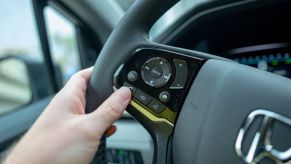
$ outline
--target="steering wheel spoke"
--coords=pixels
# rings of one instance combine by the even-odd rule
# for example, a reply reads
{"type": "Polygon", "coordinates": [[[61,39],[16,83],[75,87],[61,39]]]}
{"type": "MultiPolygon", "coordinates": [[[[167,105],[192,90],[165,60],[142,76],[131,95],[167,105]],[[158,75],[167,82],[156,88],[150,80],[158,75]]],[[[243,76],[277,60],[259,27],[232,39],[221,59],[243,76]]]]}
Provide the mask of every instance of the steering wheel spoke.
{"type": "Polygon", "coordinates": [[[167,163],[168,153],[170,153],[167,148],[172,144],[169,141],[172,135],[176,120],[188,91],[197,73],[205,61],[205,59],[182,54],[172,50],[177,50],[172,48],[171,50],[165,48],[149,42],[149,44],[135,50],[127,61],[121,64],[116,70],[113,77],[113,85],[115,89],[124,86],[131,88],[133,98],[127,111],[139,121],[150,133],[153,139],[155,148],[154,157],[155,163],[167,163]]]}

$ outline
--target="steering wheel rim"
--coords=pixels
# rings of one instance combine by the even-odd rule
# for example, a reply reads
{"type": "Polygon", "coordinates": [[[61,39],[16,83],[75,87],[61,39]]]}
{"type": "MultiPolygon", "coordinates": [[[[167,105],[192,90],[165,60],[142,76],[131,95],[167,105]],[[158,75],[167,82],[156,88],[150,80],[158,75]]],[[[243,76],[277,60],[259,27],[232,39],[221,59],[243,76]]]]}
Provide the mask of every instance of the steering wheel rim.
{"type": "MultiPolygon", "coordinates": [[[[224,103],[228,98],[236,102],[229,103],[230,108],[241,105],[241,108],[234,110],[242,116],[235,115],[234,119],[241,120],[232,130],[230,138],[232,139],[236,138],[242,123],[250,112],[254,111],[263,104],[266,108],[290,117],[291,113],[283,106],[291,105],[288,99],[291,98],[291,88],[288,79],[240,65],[220,57],[199,52],[155,43],[149,40],[149,30],[159,17],[177,2],[177,0],[140,0],[135,2],[126,14],[118,26],[112,33],[106,42],[95,64],[87,90],[86,113],[89,113],[96,109],[113,91],[113,78],[115,73],[119,66],[125,63],[141,49],[161,50],[167,52],[173,52],[178,55],[192,56],[204,60],[205,62],[195,79],[189,91],[182,108],[179,116],[173,126],[162,121],[158,122],[153,121],[146,117],[141,111],[137,110],[138,107],[133,104],[126,110],[135,117],[149,132],[153,138],[155,149],[153,163],[169,163],[173,160],[174,163],[199,163],[202,161],[207,161],[207,155],[199,153],[198,150],[201,146],[199,142],[208,145],[213,142],[201,140],[202,135],[196,133],[204,133],[208,132],[210,136],[213,135],[210,131],[216,131],[212,128],[208,131],[202,129],[204,122],[208,127],[210,123],[202,120],[212,118],[208,113],[215,111],[214,106],[220,103],[213,95],[217,95],[222,94],[222,89],[230,93],[237,91],[246,94],[251,93],[252,95],[247,98],[242,99],[249,104],[245,105],[238,102],[238,98],[233,98],[231,93],[220,99],[224,103]],[[253,102],[250,98],[259,98],[260,94],[250,91],[236,88],[232,83],[244,79],[248,79],[249,75],[255,80],[253,81],[244,80],[245,87],[251,90],[258,88],[263,93],[284,96],[277,108],[276,101],[272,101],[270,97],[266,96],[258,102],[253,102]],[[187,128],[182,127],[191,123],[191,119],[199,123],[189,131],[191,134],[187,135],[187,128]],[[186,148],[196,155],[187,154],[183,154],[186,148]],[[195,143],[189,140],[196,134],[197,137],[195,143]],[[278,88],[275,84],[279,83],[286,88],[278,88]],[[194,114],[200,114],[201,118],[193,115],[194,111],[198,111],[194,114]],[[265,79],[272,79],[270,82],[264,83],[265,79]],[[202,108],[206,110],[203,112],[196,110],[202,108]],[[267,92],[263,90],[267,88],[272,88],[267,92]],[[242,77],[234,75],[238,72],[242,77]],[[191,150],[196,146],[197,150],[191,150]],[[212,86],[214,90],[209,91],[212,86]],[[243,112],[239,111],[245,108],[243,112]],[[173,150],[177,148],[178,152],[173,150]]],[[[241,154],[242,160],[237,157],[233,143],[233,147],[227,149],[232,151],[229,160],[220,158],[218,163],[223,161],[232,162],[245,161],[241,154]]],[[[227,105],[218,107],[214,120],[219,121],[220,113],[225,112],[227,105]]],[[[210,163],[214,160],[209,160],[205,163],[210,163]]],[[[225,145],[232,145],[228,143],[225,145]]]]}

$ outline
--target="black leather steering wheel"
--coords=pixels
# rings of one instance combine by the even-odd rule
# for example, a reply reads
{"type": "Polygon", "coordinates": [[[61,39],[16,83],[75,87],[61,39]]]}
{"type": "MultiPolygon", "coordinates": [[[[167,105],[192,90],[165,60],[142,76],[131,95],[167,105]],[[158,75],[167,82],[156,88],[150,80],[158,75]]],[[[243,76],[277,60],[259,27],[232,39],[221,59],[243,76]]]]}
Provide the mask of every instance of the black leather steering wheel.
{"type": "Polygon", "coordinates": [[[256,162],[266,157],[279,162],[290,160],[291,153],[290,140],[284,133],[290,134],[291,118],[291,84],[289,79],[230,61],[220,57],[199,52],[155,43],[149,39],[149,30],[159,17],[177,2],[177,0],[140,0],[135,2],[108,39],[103,48],[96,62],[88,87],[87,96],[86,113],[91,112],[105,100],[113,91],[113,86],[117,88],[125,85],[130,87],[134,95],[127,111],[147,129],[154,141],[154,156],[153,163],[161,164],[166,163],[239,163],[245,162],[249,163],[256,162]],[[271,133],[275,137],[277,133],[285,136],[273,139],[271,133]],[[273,130],[277,123],[283,127],[278,126],[277,131],[273,130]]]}

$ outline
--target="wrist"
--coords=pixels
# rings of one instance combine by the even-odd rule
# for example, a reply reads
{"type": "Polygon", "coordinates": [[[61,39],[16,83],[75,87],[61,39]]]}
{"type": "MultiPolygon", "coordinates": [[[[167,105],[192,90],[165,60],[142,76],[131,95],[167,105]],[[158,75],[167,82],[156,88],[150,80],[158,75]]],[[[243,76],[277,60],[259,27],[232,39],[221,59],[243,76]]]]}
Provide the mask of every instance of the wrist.
{"type": "Polygon", "coordinates": [[[29,134],[25,134],[20,141],[13,144],[5,154],[6,154],[4,158],[4,164],[11,164],[26,163],[35,164],[40,163],[44,163],[47,161],[42,157],[44,157],[43,152],[46,150],[41,150],[42,148],[38,146],[42,145],[43,144],[39,144],[40,139],[39,138],[41,137],[36,137],[33,141],[29,140],[26,139],[29,134]]]}

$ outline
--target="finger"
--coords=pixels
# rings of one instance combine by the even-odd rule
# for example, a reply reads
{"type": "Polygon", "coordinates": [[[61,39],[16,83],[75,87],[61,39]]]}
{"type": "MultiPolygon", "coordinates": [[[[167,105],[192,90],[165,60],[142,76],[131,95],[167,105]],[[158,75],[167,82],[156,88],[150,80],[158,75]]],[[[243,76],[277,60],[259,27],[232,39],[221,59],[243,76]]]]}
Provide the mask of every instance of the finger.
{"type": "Polygon", "coordinates": [[[87,84],[88,82],[93,69],[93,67],[92,67],[85,69],[78,72],[73,75],[72,76],[68,81],[64,87],[58,94],[61,99],[66,99],[63,101],[71,101],[76,100],[81,102],[83,109],[85,106],[85,95],[87,87],[87,84]],[[65,100],[68,99],[70,100],[65,100]]]}
{"type": "Polygon", "coordinates": [[[93,67],[92,67],[85,69],[78,72],[73,75],[72,76],[68,81],[64,88],[66,90],[72,91],[72,92],[76,90],[80,90],[81,89],[83,93],[85,93],[87,86],[87,84],[88,82],[93,69],[93,67]]]}
{"type": "Polygon", "coordinates": [[[131,96],[131,93],[128,87],[123,87],[113,93],[108,99],[103,102],[103,104],[98,107],[95,111],[90,114],[89,115],[94,123],[96,130],[103,134],[107,128],[109,128],[113,123],[114,122],[121,117],[130,100],[131,96]]]}
{"type": "Polygon", "coordinates": [[[117,128],[115,125],[111,125],[105,132],[105,136],[108,137],[112,136],[115,132],[116,132],[117,128]]]}

